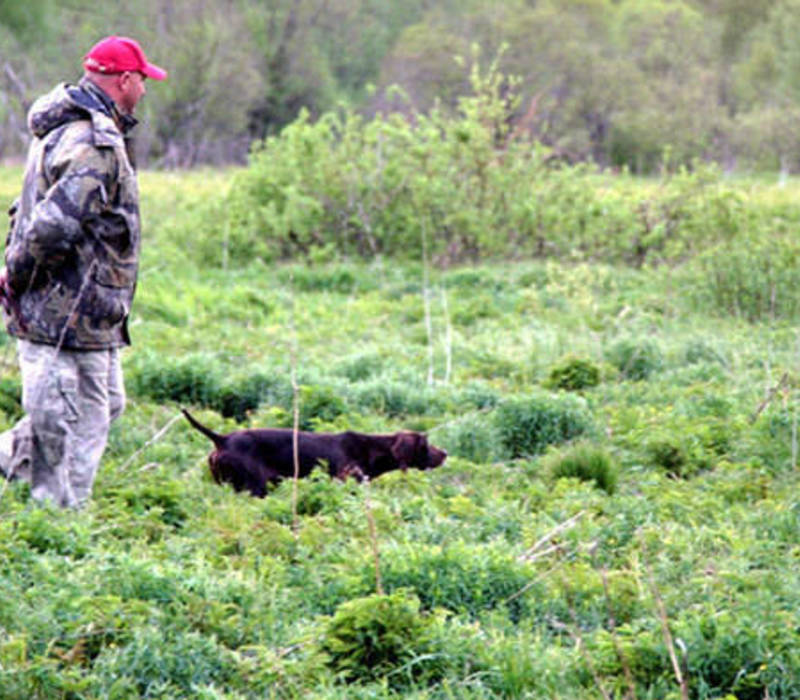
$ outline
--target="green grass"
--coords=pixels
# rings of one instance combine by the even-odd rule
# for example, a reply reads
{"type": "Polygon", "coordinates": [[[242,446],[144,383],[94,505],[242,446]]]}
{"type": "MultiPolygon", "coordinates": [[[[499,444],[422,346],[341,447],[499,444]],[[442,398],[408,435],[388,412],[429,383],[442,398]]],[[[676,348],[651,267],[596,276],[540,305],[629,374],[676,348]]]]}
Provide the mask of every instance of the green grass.
{"type": "MultiPolygon", "coordinates": [[[[655,600],[659,593],[694,698],[793,698],[800,694],[800,644],[796,619],[800,598],[798,470],[794,462],[798,399],[798,335],[793,323],[774,319],[755,324],[698,307],[669,271],[524,261],[430,270],[430,339],[426,322],[423,267],[389,261],[267,265],[255,260],[245,267],[199,266],[187,245],[204,202],[228,185],[230,173],[142,174],[144,241],[142,273],[131,326],[134,345],[123,354],[130,405],[113,430],[90,506],[77,514],[34,507],[25,486],[13,483],[0,494],[0,698],[426,698],[623,698],[631,677],[638,698],[680,697],[655,600]],[[211,444],[177,415],[184,403],[215,429],[291,424],[293,364],[301,387],[301,417],[311,429],[386,431],[422,428],[451,454],[440,470],[386,474],[368,486],[331,481],[320,473],[298,485],[298,529],[292,529],[292,485],[286,482],[262,501],[213,484],[205,462],[211,444]],[[577,357],[597,371],[590,382],[554,384],[551,378],[577,357]],[[368,512],[374,522],[383,596],[379,595],[368,512]]],[[[4,339],[0,420],[11,425],[18,377],[12,343],[4,339]]],[[[790,206],[795,182],[783,189],[763,184],[757,195],[790,206]]],[[[20,170],[0,169],[0,200],[14,194],[20,170]]]]}

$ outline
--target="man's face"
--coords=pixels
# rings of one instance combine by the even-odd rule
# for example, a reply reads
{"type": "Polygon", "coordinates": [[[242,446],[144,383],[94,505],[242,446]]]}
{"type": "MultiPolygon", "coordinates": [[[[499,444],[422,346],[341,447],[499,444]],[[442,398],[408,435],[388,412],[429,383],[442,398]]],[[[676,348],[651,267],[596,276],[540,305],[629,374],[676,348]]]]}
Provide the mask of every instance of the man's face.
{"type": "Polygon", "coordinates": [[[126,113],[132,115],[138,102],[146,93],[145,82],[147,77],[137,71],[127,71],[120,74],[118,79],[119,97],[117,101],[119,108],[126,113]]]}

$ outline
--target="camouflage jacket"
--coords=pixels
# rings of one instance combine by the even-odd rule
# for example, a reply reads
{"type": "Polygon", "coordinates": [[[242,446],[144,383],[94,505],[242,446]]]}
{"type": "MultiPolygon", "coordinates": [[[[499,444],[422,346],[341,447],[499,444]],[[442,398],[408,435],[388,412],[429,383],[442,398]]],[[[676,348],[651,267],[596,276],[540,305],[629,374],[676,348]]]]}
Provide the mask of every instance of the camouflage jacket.
{"type": "Polygon", "coordinates": [[[120,114],[109,97],[85,78],[76,85],[62,84],[37,100],[28,114],[28,124],[33,136],[28,155],[22,192],[10,209],[11,223],[5,250],[8,284],[14,299],[4,317],[10,335],[70,349],[99,350],[130,344],[127,323],[136,283],[140,243],[140,228],[137,179],[123,136],[136,121],[120,114]]]}

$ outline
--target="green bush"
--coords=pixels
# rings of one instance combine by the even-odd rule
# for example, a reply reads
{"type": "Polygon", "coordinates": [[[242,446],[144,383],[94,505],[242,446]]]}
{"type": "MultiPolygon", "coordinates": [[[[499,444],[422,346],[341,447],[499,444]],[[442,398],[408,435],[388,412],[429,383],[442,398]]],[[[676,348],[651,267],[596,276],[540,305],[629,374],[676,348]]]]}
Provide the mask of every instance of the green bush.
{"type": "MultiPolygon", "coordinates": [[[[293,394],[290,379],[277,369],[270,375],[254,368],[251,372],[230,370],[216,357],[202,353],[192,353],[176,358],[168,358],[152,353],[141,353],[133,360],[127,379],[131,393],[162,403],[168,401],[214,409],[226,417],[231,417],[240,422],[264,403],[276,405],[288,411],[292,408],[293,394]]],[[[330,390],[306,387],[302,391],[307,404],[303,425],[308,426],[312,418],[318,415],[341,412],[342,402],[338,401],[339,409],[330,408],[337,403],[330,390]]]]}
{"type": "Polygon", "coordinates": [[[376,377],[354,386],[351,391],[351,400],[355,409],[363,413],[379,413],[389,417],[422,416],[442,411],[442,401],[434,389],[419,382],[405,381],[383,377],[376,377]]]}
{"type": "Polygon", "coordinates": [[[103,576],[100,582],[105,590],[112,592],[122,600],[127,601],[137,600],[155,602],[160,608],[165,608],[178,600],[183,582],[174,577],[175,571],[172,567],[160,566],[148,560],[124,553],[107,556],[96,568],[103,576]]]}
{"type": "Polygon", "coordinates": [[[210,638],[194,632],[164,631],[155,627],[144,627],[136,630],[128,644],[121,647],[109,646],[102,651],[93,664],[95,677],[111,690],[111,697],[165,698],[170,697],[194,697],[198,689],[206,685],[214,685],[220,688],[228,687],[239,671],[235,657],[230,651],[210,638]]]}
{"type": "Polygon", "coordinates": [[[343,294],[362,293],[378,288],[378,280],[373,276],[340,264],[318,267],[302,266],[280,267],[277,273],[280,280],[290,288],[296,292],[306,293],[311,292],[330,292],[343,294]]]}
{"type": "Polygon", "coordinates": [[[544,457],[543,464],[545,469],[552,479],[567,478],[575,478],[583,481],[592,482],[599,488],[610,494],[615,493],[619,476],[619,468],[609,453],[604,449],[588,443],[581,443],[562,450],[554,450],[544,457]]]}
{"type": "MultiPolygon", "coordinates": [[[[741,200],[720,181],[718,170],[699,162],[673,173],[666,167],[660,186],[643,190],[609,186],[586,165],[555,164],[548,149],[525,138],[506,139],[518,97],[494,65],[483,74],[476,68],[470,76],[474,93],[460,99],[455,109],[436,108],[416,115],[412,123],[398,114],[379,114],[368,120],[350,110],[326,113],[313,121],[307,113],[253,148],[248,167],[237,176],[222,207],[224,222],[212,217],[214,228],[202,237],[209,250],[224,250],[235,265],[257,258],[268,261],[299,256],[314,260],[349,254],[371,259],[381,255],[419,261],[424,243],[432,258],[454,262],[488,257],[533,255],[625,262],[636,266],[681,262],[698,250],[731,238],[739,232],[741,200]]],[[[364,283],[342,271],[333,275],[296,271],[297,287],[347,292],[364,283]]],[[[497,313],[485,305],[457,310],[458,322],[469,324],[484,313],[497,313]]],[[[455,274],[451,286],[464,285],[464,279],[455,274]]]]}
{"type": "MultiPolygon", "coordinates": [[[[800,662],[796,653],[796,633],[790,620],[792,612],[785,610],[760,610],[751,602],[743,608],[737,605],[735,609],[696,610],[680,614],[670,621],[673,635],[680,642],[677,648],[684,672],[696,697],[709,700],[722,697],[735,697],[744,700],[760,700],[765,697],[792,698],[800,691],[800,662]],[[764,620],[778,618],[782,624],[766,626],[764,620]]],[[[621,625],[616,631],[616,640],[605,630],[598,631],[587,646],[600,678],[622,680],[626,675],[625,666],[638,686],[664,693],[676,683],[672,664],[657,621],[653,620],[642,626],[621,625]]]]}
{"type": "Polygon", "coordinates": [[[692,616],[682,615],[675,631],[687,644],[688,673],[697,685],[707,688],[708,697],[731,695],[742,700],[760,700],[765,697],[784,698],[796,697],[800,690],[800,659],[797,653],[797,633],[793,609],[782,606],[762,607],[754,598],[743,605],[737,605],[734,609],[700,611],[692,616]]]}
{"type": "MultiPolygon", "coordinates": [[[[296,490],[296,500],[297,514],[301,516],[315,516],[321,514],[337,514],[343,506],[344,498],[344,489],[342,485],[330,477],[326,467],[321,466],[313,470],[309,477],[298,480],[296,490]]],[[[291,524],[293,515],[292,510],[292,500],[295,487],[291,479],[286,479],[278,485],[265,502],[264,513],[272,519],[283,524],[291,524]]]]}
{"type": "Polygon", "coordinates": [[[490,300],[484,292],[474,291],[469,295],[465,295],[456,300],[452,304],[452,308],[450,314],[450,319],[455,326],[466,327],[470,327],[482,320],[502,317],[504,311],[490,300]]]}
{"type": "Polygon", "coordinates": [[[593,420],[584,400],[573,395],[556,395],[542,394],[504,400],[498,406],[494,414],[494,422],[500,436],[500,441],[507,457],[514,458],[535,456],[545,451],[547,446],[561,444],[585,434],[593,428],[593,420]]]}
{"type": "Polygon", "coordinates": [[[687,476],[696,470],[696,465],[690,463],[690,456],[683,441],[678,435],[673,438],[666,437],[651,439],[647,444],[646,449],[650,462],[664,470],[668,475],[679,477],[687,476]]]}
{"type": "Polygon", "coordinates": [[[723,420],[712,417],[697,417],[665,416],[661,425],[648,431],[644,439],[644,447],[649,463],[661,469],[671,476],[679,478],[687,478],[713,468],[716,462],[726,455],[733,447],[733,439],[730,426],[723,420]]]}
{"type": "Polygon", "coordinates": [[[600,368],[591,360],[573,355],[569,355],[552,367],[546,380],[544,386],[551,389],[562,389],[572,391],[578,391],[596,386],[600,383],[601,373],[600,368]]]}
{"type": "Polygon", "coordinates": [[[706,339],[700,338],[694,338],[685,344],[684,353],[684,358],[687,364],[691,365],[705,363],[719,364],[724,366],[728,364],[722,352],[716,347],[714,343],[706,339]]]}
{"type": "Polygon", "coordinates": [[[739,451],[748,458],[756,458],[772,471],[786,470],[792,466],[793,441],[800,424],[800,414],[793,405],[787,406],[772,406],[763,412],[747,435],[739,451]]]}
{"type": "Polygon", "coordinates": [[[638,267],[645,264],[680,263],[693,255],[718,243],[725,245],[743,230],[741,212],[743,201],[737,192],[722,183],[718,167],[696,161],[691,168],[682,167],[672,174],[664,167],[664,178],[657,189],[633,204],[636,221],[629,234],[625,231],[618,242],[626,241],[628,245],[622,256],[625,261],[638,267]]]}
{"type": "Polygon", "coordinates": [[[329,386],[304,385],[299,387],[298,395],[299,409],[299,429],[304,430],[312,430],[316,422],[331,422],[341,415],[347,412],[347,406],[345,400],[339,395],[335,389],[329,386]]]}
{"type": "Polygon", "coordinates": [[[184,404],[211,406],[220,393],[223,373],[219,362],[211,356],[201,353],[195,353],[177,358],[167,358],[159,354],[144,352],[136,355],[134,362],[129,371],[127,380],[132,393],[160,402],[172,401],[184,404]]]}
{"type": "MultiPolygon", "coordinates": [[[[526,565],[517,561],[504,545],[472,545],[461,542],[454,542],[445,546],[407,545],[383,551],[381,555],[381,567],[384,586],[388,589],[409,588],[418,596],[425,610],[443,608],[475,618],[490,610],[506,610],[512,620],[519,621],[527,614],[528,604],[525,596],[518,595],[531,580],[531,572],[526,565]]],[[[375,572],[364,571],[364,581],[368,580],[375,572]]]]}
{"type": "Polygon", "coordinates": [[[216,394],[212,396],[207,407],[216,409],[225,417],[231,417],[240,422],[244,421],[249,413],[253,412],[263,403],[289,408],[292,404],[293,392],[290,379],[276,370],[273,374],[268,375],[257,371],[251,374],[231,378],[222,382],[216,394]]]}
{"type": "Polygon", "coordinates": [[[796,321],[800,315],[800,245],[793,233],[776,235],[772,226],[765,223],[761,229],[757,227],[735,245],[720,246],[703,251],[680,274],[679,281],[694,309],[713,315],[730,315],[754,322],[775,318],[796,321]]]}
{"type": "MultiPolygon", "coordinates": [[[[671,668],[668,653],[655,620],[649,620],[640,625],[622,624],[612,633],[604,629],[597,630],[588,646],[590,656],[601,678],[611,678],[624,679],[626,667],[635,683],[652,690],[658,691],[663,694],[675,684],[674,675],[670,676],[671,668]]],[[[591,677],[587,677],[585,684],[589,687],[592,683],[591,677]]]]}
{"type": "Polygon", "coordinates": [[[90,547],[90,534],[80,522],[71,522],[46,508],[35,508],[24,513],[18,520],[16,532],[18,539],[34,550],[41,553],[49,553],[80,558],[86,554],[90,547]]]}
{"type": "Polygon", "coordinates": [[[349,601],[340,605],[333,616],[326,624],[318,644],[327,657],[329,667],[348,682],[367,682],[385,678],[392,687],[400,687],[422,681],[432,683],[437,681],[435,650],[432,643],[438,618],[430,613],[421,613],[419,599],[405,591],[400,590],[388,595],[374,595],[349,601]]]}
{"type": "Polygon", "coordinates": [[[653,374],[661,370],[664,363],[663,355],[659,346],[654,341],[625,338],[614,343],[607,351],[607,358],[619,371],[623,378],[635,381],[646,380],[653,374]]]}
{"type": "Polygon", "coordinates": [[[455,392],[454,400],[457,406],[467,405],[479,410],[490,409],[496,407],[500,400],[500,393],[488,384],[480,381],[471,381],[455,392]]]}
{"type": "Polygon", "coordinates": [[[432,434],[435,439],[436,444],[447,450],[448,454],[466,459],[476,464],[484,464],[500,460],[506,455],[500,434],[490,414],[483,412],[478,413],[470,413],[452,422],[437,427],[432,434]]]}
{"type": "Polygon", "coordinates": [[[22,391],[21,382],[18,378],[2,377],[0,380],[0,409],[13,421],[19,419],[23,414],[23,410],[21,405],[22,397],[22,391]]]}
{"type": "Polygon", "coordinates": [[[375,353],[361,353],[338,362],[335,368],[336,373],[341,375],[351,382],[362,382],[381,374],[387,364],[387,360],[379,354],[375,353]]]}
{"type": "Polygon", "coordinates": [[[184,496],[184,489],[182,484],[175,480],[160,479],[158,483],[124,487],[118,490],[110,489],[104,493],[104,497],[112,499],[119,498],[124,503],[124,507],[132,513],[139,515],[154,511],[162,522],[173,527],[180,528],[188,517],[184,496]]]}

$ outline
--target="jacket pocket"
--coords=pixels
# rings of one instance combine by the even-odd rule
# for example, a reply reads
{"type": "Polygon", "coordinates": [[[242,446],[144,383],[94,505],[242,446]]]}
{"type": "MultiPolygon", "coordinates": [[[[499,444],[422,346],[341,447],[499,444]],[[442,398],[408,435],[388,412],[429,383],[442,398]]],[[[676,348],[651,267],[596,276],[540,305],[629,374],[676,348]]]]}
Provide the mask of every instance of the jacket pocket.
{"type": "Polygon", "coordinates": [[[93,283],[85,301],[81,304],[83,313],[91,319],[93,325],[97,328],[110,328],[123,321],[129,313],[130,300],[132,296],[132,286],[128,284],[123,284],[115,277],[101,274],[103,268],[98,268],[93,275],[93,283]]]}
{"type": "Polygon", "coordinates": [[[57,385],[61,400],[63,403],[63,415],[68,422],[73,422],[77,421],[79,417],[78,404],[79,399],[77,378],[71,373],[62,372],[58,377],[57,385]]]}
{"type": "Polygon", "coordinates": [[[137,266],[133,264],[118,264],[114,265],[106,264],[98,264],[95,268],[92,276],[95,283],[103,287],[115,289],[132,289],[136,280],[137,266]]]}

